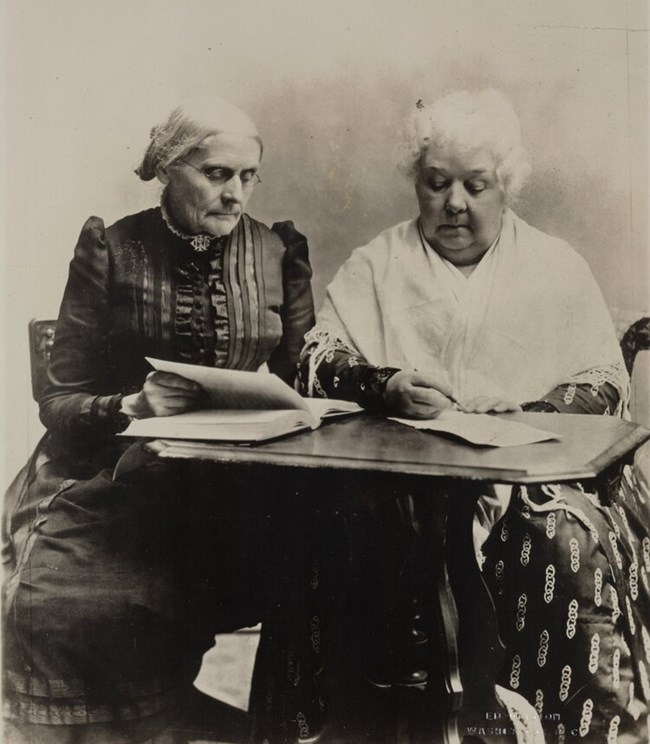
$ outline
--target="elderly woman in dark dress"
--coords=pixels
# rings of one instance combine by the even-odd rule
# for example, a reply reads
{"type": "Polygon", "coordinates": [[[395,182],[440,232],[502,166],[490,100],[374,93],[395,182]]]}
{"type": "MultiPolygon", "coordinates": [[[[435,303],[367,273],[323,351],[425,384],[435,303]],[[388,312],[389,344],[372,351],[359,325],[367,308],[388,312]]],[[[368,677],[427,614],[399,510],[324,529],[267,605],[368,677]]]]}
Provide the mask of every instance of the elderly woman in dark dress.
{"type": "MultiPolygon", "coordinates": [[[[353,399],[367,407],[407,417],[430,418],[459,400],[468,412],[520,410],[621,416],[627,411],[628,380],[607,308],[585,261],[564,242],[536,230],[508,208],[528,172],[516,114],[498,91],[452,94],[430,105],[419,105],[405,124],[402,164],[414,183],[420,215],[389,229],[353,253],[334,278],[303,353],[301,377],[309,395],[353,399]]],[[[633,471],[627,471],[611,502],[590,483],[550,484],[539,487],[496,488],[479,499],[474,531],[485,578],[496,605],[505,655],[500,681],[504,689],[525,697],[544,721],[548,741],[647,742],[647,719],[650,696],[650,495],[633,471]]]]}
{"type": "Polygon", "coordinates": [[[160,206],[129,216],[108,227],[96,216],[84,224],[73,258],[57,324],[47,387],[39,405],[47,433],[8,491],[4,529],[7,578],[5,588],[4,701],[7,729],[15,741],[80,742],[148,741],[172,722],[185,707],[204,651],[212,645],[215,633],[258,622],[256,555],[252,547],[260,541],[251,504],[226,471],[208,478],[191,467],[170,467],[142,458],[115,477],[114,467],[131,442],[117,436],[133,417],[166,416],[201,406],[204,393],[196,384],[176,375],[149,371],[145,356],[241,370],[267,368],[292,384],[304,333],[314,324],[307,243],[288,221],[269,228],[244,213],[257,181],[263,146],[255,126],[241,110],[218,98],[202,97],[179,106],[162,126],[156,127],[137,175],[145,181],[158,178],[164,186],[160,206]]]}

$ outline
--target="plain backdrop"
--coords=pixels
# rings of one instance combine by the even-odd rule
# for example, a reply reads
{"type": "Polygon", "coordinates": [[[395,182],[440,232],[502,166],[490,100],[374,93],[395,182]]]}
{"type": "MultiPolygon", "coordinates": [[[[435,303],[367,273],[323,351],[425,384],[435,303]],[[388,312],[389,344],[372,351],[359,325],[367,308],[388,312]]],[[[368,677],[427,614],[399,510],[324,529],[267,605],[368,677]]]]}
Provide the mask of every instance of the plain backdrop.
{"type": "Polygon", "coordinates": [[[23,462],[42,432],[29,389],[27,322],[32,317],[55,318],[74,245],[84,219],[95,213],[109,222],[158,203],[160,187],[140,182],[132,172],[148,141],[149,130],[183,97],[216,92],[245,109],[258,124],[265,143],[262,179],[247,211],[267,223],[289,218],[309,237],[317,305],[337,267],[352,251],[382,230],[417,213],[412,188],[394,169],[393,150],[400,121],[420,99],[428,101],[459,88],[500,87],[518,111],[534,172],[515,209],[540,229],[567,239],[588,261],[616,318],[634,319],[650,309],[648,243],[648,12],[645,0],[313,0],[182,0],[5,0],[2,5],[2,48],[4,56],[1,190],[3,290],[1,304],[5,484],[23,462]]]}

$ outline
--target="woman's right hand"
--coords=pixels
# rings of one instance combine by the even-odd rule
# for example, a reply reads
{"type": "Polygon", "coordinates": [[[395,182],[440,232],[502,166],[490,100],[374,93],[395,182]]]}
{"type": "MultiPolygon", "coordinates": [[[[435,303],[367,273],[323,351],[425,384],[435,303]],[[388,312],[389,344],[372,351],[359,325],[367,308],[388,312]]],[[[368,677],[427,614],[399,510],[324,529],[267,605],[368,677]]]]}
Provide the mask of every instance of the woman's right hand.
{"type": "Polygon", "coordinates": [[[168,416],[203,407],[208,403],[207,394],[201,385],[176,374],[158,371],[154,371],[148,374],[141,391],[127,396],[122,399],[121,411],[126,414],[135,418],[147,418],[157,416],[168,416]]]}
{"type": "Polygon", "coordinates": [[[386,385],[384,396],[387,405],[391,413],[411,418],[421,419],[434,418],[444,409],[452,408],[454,404],[450,399],[452,392],[451,387],[442,374],[438,375],[422,373],[415,371],[400,371],[391,377],[386,385]]]}

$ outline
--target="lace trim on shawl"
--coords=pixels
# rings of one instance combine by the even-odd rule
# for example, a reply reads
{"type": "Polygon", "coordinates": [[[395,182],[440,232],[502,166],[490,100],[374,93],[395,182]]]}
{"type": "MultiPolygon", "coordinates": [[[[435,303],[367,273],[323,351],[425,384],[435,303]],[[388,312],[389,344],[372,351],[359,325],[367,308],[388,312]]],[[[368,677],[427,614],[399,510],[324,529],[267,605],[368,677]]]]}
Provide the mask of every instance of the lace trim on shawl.
{"type": "MultiPolygon", "coordinates": [[[[547,513],[562,510],[571,515],[590,533],[592,540],[596,543],[601,542],[596,527],[583,510],[568,503],[562,493],[562,484],[546,484],[541,487],[542,492],[549,497],[548,501],[540,505],[530,499],[527,487],[523,485],[519,487],[519,495],[524,505],[524,512],[547,513]]],[[[597,496],[585,492],[581,484],[579,488],[585,497],[596,506],[600,506],[597,496]]]]}
{"type": "MultiPolygon", "coordinates": [[[[604,383],[612,384],[619,392],[620,396],[614,415],[621,416],[627,410],[630,394],[630,380],[622,363],[616,362],[606,366],[590,368],[574,375],[564,382],[570,385],[566,395],[573,397],[571,393],[575,391],[575,385],[582,384],[590,385],[592,396],[596,397],[604,383]]],[[[565,402],[570,403],[565,396],[565,402]]]]}
{"type": "Polygon", "coordinates": [[[331,362],[336,351],[341,351],[351,354],[347,364],[351,367],[356,366],[359,362],[358,351],[329,332],[316,326],[305,335],[305,349],[304,353],[308,360],[307,395],[314,398],[314,390],[319,397],[328,397],[322,388],[317,376],[317,371],[322,361],[331,362]]]}

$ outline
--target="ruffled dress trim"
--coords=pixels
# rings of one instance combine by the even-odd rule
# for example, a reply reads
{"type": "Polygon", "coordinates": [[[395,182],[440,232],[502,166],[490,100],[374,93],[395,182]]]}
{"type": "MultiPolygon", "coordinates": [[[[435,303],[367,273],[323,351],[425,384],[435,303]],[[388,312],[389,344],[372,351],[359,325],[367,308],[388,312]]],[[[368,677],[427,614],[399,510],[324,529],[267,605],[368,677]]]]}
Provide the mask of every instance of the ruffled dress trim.
{"type": "Polygon", "coordinates": [[[230,342],[230,326],[223,273],[224,254],[230,241],[224,237],[186,235],[174,226],[163,200],[161,204],[161,213],[168,230],[193,248],[193,252],[188,254],[172,268],[176,275],[176,290],[174,322],[177,350],[184,362],[220,367],[228,367],[228,353],[230,342]],[[207,238],[201,241],[197,244],[198,238],[207,238]]]}
{"type": "Polygon", "coordinates": [[[223,250],[215,253],[210,260],[210,269],[208,277],[208,283],[210,290],[211,303],[214,310],[214,328],[215,332],[214,347],[214,367],[227,367],[230,342],[230,324],[228,318],[228,309],[226,288],[223,279],[223,268],[224,254],[227,250],[226,246],[223,250]]]}

